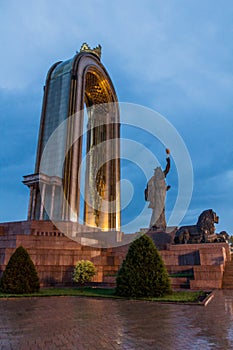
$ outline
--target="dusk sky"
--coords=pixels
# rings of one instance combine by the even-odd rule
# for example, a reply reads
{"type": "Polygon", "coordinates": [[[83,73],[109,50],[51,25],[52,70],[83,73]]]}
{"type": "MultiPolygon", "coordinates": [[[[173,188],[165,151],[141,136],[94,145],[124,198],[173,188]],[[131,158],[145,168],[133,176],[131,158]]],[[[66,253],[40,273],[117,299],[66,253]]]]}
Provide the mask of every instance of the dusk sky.
{"type": "MultiPolygon", "coordinates": [[[[102,44],[102,62],[110,74],[120,102],[127,102],[144,106],[158,112],[172,124],[183,139],[191,157],[194,177],[192,200],[183,221],[186,224],[195,224],[201,211],[211,208],[219,215],[220,221],[216,228],[218,232],[224,230],[233,235],[233,146],[233,7],[233,2],[229,0],[218,1],[202,0],[127,0],[123,1],[91,0],[22,1],[9,0],[0,2],[0,45],[1,49],[0,64],[0,115],[1,119],[0,192],[0,222],[26,220],[29,191],[21,182],[23,175],[34,173],[34,168],[44,84],[48,69],[55,62],[72,58],[85,41],[92,47],[102,44]]],[[[135,215],[140,215],[140,205],[144,200],[145,180],[139,171],[134,171],[134,165],[122,160],[122,175],[132,181],[135,191],[132,202],[121,215],[124,223],[135,215]]],[[[164,145],[155,142],[146,135],[128,128],[122,135],[147,145],[165,167],[165,156],[164,145]]],[[[171,171],[167,178],[171,188],[167,195],[167,218],[171,213],[178,191],[177,171],[173,159],[171,171]]],[[[140,227],[148,226],[150,219],[150,209],[141,219],[140,227]]],[[[151,163],[151,176],[155,166],[151,163]]],[[[140,229],[132,226],[132,230],[140,229]]]]}

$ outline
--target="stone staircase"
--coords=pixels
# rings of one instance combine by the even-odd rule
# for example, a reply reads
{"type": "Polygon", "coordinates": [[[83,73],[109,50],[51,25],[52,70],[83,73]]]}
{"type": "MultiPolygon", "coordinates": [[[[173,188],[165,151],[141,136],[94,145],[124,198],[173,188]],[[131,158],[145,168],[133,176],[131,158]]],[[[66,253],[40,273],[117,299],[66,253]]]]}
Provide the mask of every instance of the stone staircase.
{"type": "Polygon", "coordinates": [[[233,260],[231,256],[231,261],[226,262],[225,268],[223,276],[222,287],[224,289],[233,289],[233,260]]]}

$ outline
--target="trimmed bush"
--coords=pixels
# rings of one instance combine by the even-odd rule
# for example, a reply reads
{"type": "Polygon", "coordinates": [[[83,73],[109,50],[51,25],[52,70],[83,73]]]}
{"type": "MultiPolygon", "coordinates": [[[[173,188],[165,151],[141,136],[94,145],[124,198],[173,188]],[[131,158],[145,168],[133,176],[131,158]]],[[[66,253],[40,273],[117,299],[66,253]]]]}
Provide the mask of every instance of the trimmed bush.
{"type": "Polygon", "coordinates": [[[91,261],[87,260],[81,260],[77,262],[74,269],[73,277],[73,281],[78,283],[82,285],[82,286],[86,283],[91,281],[96,272],[95,266],[94,265],[91,261]]]}
{"type": "Polygon", "coordinates": [[[26,249],[21,246],[19,246],[12,255],[7,265],[2,277],[0,281],[0,291],[4,293],[19,294],[29,293],[33,293],[39,291],[40,287],[39,280],[36,269],[26,249]]]}
{"type": "Polygon", "coordinates": [[[172,292],[169,277],[166,268],[160,255],[151,238],[145,235],[144,235],[133,242],[130,246],[127,254],[118,273],[116,281],[117,283],[116,290],[116,294],[120,296],[133,297],[156,297],[171,293],[172,292]]]}

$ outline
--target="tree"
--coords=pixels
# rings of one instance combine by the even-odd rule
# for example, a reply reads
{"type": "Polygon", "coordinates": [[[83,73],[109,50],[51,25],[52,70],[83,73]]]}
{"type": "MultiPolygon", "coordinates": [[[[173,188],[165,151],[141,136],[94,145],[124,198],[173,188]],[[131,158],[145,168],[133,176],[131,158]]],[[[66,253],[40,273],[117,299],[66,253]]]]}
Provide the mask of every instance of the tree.
{"type": "Polygon", "coordinates": [[[6,293],[19,294],[28,293],[38,292],[40,287],[38,275],[35,267],[26,249],[21,246],[19,246],[12,255],[7,265],[2,277],[0,281],[0,291],[6,293]]]}
{"type": "Polygon", "coordinates": [[[117,282],[116,291],[116,295],[131,297],[158,297],[172,292],[169,277],[166,268],[160,255],[151,238],[145,235],[144,235],[133,242],[130,246],[127,254],[118,273],[116,281],[117,282]]]}
{"type": "Polygon", "coordinates": [[[77,262],[74,269],[73,277],[73,281],[74,281],[81,284],[82,287],[85,283],[86,283],[91,281],[96,272],[95,266],[94,265],[91,261],[87,260],[81,260],[77,262]]]}

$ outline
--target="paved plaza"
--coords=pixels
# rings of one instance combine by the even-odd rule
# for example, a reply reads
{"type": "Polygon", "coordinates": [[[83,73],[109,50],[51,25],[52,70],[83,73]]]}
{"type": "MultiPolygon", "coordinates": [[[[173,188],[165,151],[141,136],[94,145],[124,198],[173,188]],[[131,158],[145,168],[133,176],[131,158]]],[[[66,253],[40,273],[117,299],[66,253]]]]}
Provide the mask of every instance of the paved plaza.
{"type": "Polygon", "coordinates": [[[143,350],[156,349],[160,350],[173,349],[177,350],[192,349],[202,350],[215,349],[233,349],[233,291],[217,291],[215,297],[206,307],[185,305],[167,304],[139,301],[134,301],[72,297],[29,298],[19,299],[0,299],[0,349],[12,349],[17,350],[42,349],[113,350],[143,350]]]}

